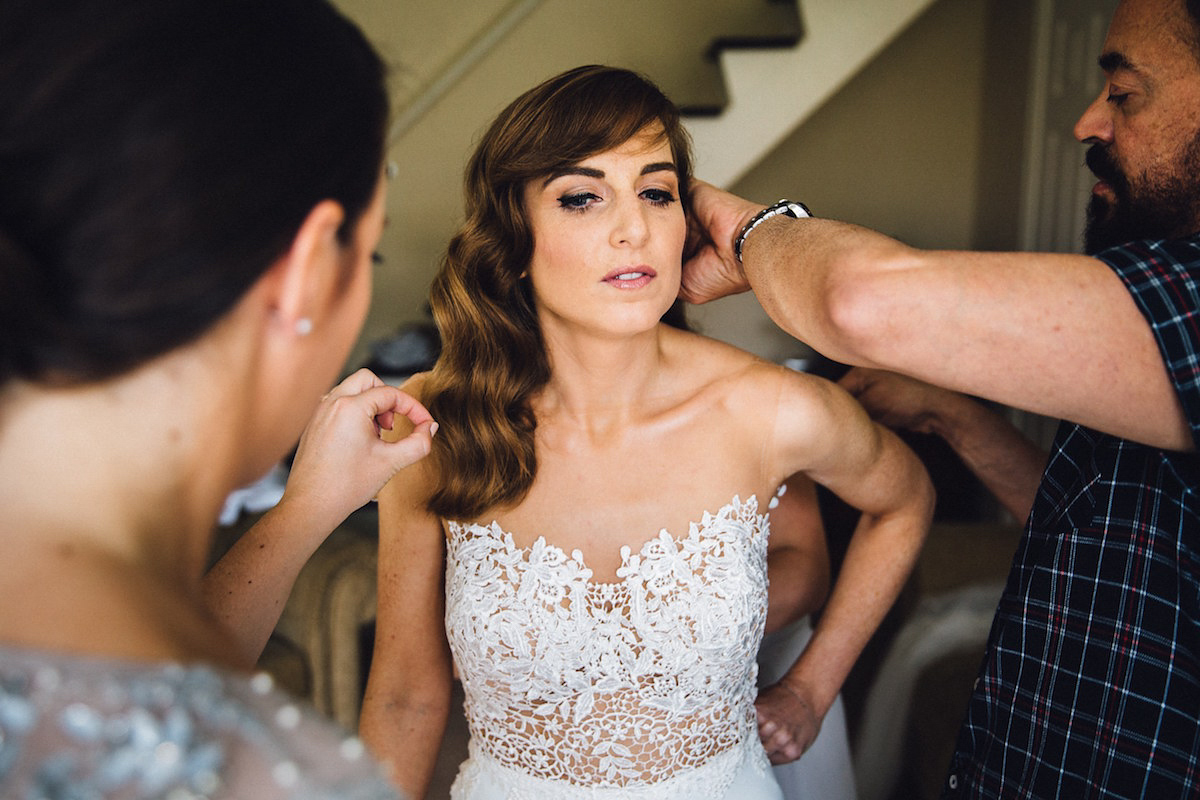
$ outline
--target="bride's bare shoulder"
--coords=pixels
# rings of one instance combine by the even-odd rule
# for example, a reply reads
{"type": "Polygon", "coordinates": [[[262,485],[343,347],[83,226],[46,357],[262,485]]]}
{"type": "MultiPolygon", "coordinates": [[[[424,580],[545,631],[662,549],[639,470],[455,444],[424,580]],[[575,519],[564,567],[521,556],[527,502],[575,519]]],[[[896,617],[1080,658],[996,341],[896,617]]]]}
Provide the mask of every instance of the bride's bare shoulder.
{"type": "Polygon", "coordinates": [[[762,415],[773,415],[781,402],[791,404],[804,397],[814,398],[822,393],[821,379],[779,365],[730,344],[693,333],[678,332],[672,351],[677,368],[684,377],[684,382],[696,392],[723,407],[727,413],[740,416],[758,417],[762,415]]]}
{"type": "Polygon", "coordinates": [[[664,348],[675,357],[678,363],[718,375],[734,373],[759,367],[769,367],[773,365],[754,354],[728,343],[695,332],[667,329],[663,336],[664,348]]]}
{"type": "Polygon", "coordinates": [[[427,400],[428,390],[428,386],[432,373],[428,371],[413,374],[404,380],[400,387],[402,391],[421,401],[427,400]]]}

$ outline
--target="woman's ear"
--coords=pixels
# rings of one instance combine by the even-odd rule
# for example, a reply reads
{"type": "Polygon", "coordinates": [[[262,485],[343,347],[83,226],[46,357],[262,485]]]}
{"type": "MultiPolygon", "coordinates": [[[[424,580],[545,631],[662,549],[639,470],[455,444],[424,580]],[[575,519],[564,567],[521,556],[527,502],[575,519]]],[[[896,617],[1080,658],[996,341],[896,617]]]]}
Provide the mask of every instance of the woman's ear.
{"type": "Polygon", "coordinates": [[[339,277],[343,265],[341,257],[342,245],[337,235],[346,217],[342,205],[332,200],[324,200],[314,206],[298,230],[289,249],[264,276],[272,282],[270,301],[274,320],[292,335],[305,336],[318,325],[335,298],[340,284],[339,277]]]}

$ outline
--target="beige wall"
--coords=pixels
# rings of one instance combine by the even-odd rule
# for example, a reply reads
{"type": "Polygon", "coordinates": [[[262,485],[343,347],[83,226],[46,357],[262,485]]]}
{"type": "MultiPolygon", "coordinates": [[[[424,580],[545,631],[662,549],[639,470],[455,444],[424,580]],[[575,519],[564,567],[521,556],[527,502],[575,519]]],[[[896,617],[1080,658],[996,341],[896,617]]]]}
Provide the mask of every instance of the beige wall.
{"type": "MultiPolygon", "coordinates": [[[[815,214],[851,221],[888,233],[916,247],[1010,249],[1017,245],[1021,149],[1031,4],[998,0],[939,0],[872,63],[733,189],[744,196],[767,204],[781,197],[804,201],[815,214]]],[[[691,316],[699,329],[774,360],[808,354],[805,347],[777,329],[748,294],[694,309],[691,316]]]]}

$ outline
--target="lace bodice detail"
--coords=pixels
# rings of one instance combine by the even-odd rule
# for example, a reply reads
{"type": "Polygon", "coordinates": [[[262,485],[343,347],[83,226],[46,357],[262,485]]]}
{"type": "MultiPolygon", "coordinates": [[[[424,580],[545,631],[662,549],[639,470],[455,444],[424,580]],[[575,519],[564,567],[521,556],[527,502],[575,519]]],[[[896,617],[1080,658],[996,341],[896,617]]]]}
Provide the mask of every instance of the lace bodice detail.
{"type": "Polygon", "coordinates": [[[448,522],[446,630],[465,690],[465,709],[474,744],[502,765],[539,777],[588,786],[644,786],[704,764],[755,733],[756,653],[763,634],[767,603],[766,552],[768,525],[753,496],[743,503],[738,499],[692,523],[686,535],[678,538],[664,530],[636,551],[624,546],[616,583],[595,582],[578,549],[569,554],[539,538],[530,548],[519,548],[495,522],[488,526],[448,522]]]}

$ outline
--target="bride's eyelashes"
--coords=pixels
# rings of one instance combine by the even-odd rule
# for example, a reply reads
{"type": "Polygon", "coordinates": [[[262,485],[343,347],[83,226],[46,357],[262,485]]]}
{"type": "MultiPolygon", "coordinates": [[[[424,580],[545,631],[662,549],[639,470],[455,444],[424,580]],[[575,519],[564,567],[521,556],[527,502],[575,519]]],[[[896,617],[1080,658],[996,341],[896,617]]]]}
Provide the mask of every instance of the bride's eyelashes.
{"type": "Polygon", "coordinates": [[[665,207],[676,201],[677,199],[673,193],[665,189],[647,189],[642,192],[642,196],[653,205],[660,207],[665,207]]]}
{"type": "MultiPolygon", "coordinates": [[[[568,211],[581,212],[593,206],[601,198],[593,192],[577,192],[575,193],[567,193],[557,198],[560,207],[568,211]]],[[[639,195],[652,205],[658,207],[665,207],[677,201],[675,194],[666,189],[653,188],[644,190],[639,195]]]]}
{"type": "Polygon", "coordinates": [[[598,195],[590,192],[579,192],[577,193],[568,193],[560,196],[557,200],[561,207],[569,211],[580,212],[584,211],[600,199],[598,195]]]}

